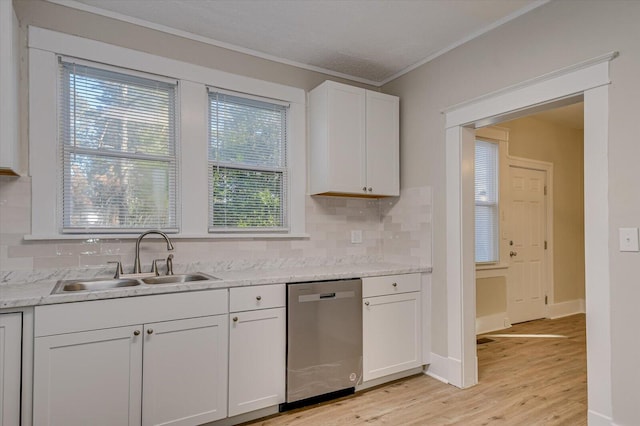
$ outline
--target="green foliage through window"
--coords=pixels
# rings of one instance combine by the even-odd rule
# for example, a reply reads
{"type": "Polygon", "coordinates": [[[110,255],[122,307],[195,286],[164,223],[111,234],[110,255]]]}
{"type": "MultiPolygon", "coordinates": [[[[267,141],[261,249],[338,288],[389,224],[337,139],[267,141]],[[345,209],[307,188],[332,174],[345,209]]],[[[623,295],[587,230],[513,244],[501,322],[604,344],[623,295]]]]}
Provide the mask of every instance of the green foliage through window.
{"type": "Polygon", "coordinates": [[[245,97],[210,91],[209,96],[209,116],[210,120],[209,137],[210,189],[210,230],[215,231],[272,230],[285,230],[288,224],[286,211],[288,178],[286,160],[286,120],[288,107],[277,103],[245,97]]]}

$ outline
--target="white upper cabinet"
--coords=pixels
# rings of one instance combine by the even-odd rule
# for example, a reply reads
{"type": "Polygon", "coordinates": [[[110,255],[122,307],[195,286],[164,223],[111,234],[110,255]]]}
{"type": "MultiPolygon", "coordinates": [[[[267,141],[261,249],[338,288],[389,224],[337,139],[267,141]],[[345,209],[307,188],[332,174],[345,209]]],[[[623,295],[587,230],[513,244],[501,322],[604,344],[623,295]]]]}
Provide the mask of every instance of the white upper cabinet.
{"type": "Polygon", "coordinates": [[[310,182],[309,186],[310,194],[365,196],[399,196],[399,97],[384,94],[330,81],[326,81],[310,92],[309,104],[310,147],[309,152],[310,182]]]}
{"type": "Polygon", "coordinates": [[[377,92],[366,91],[366,184],[368,193],[379,195],[399,196],[399,98],[377,92]]]}
{"type": "Polygon", "coordinates": [[[19,59],[18,32],[19,24],[12,5],[12,1],[0,1],[0,62],[3,66],[0,66],[0,175],[7,175],[18,176],[20,167],[19,160],[18,106],[19,59]]]}

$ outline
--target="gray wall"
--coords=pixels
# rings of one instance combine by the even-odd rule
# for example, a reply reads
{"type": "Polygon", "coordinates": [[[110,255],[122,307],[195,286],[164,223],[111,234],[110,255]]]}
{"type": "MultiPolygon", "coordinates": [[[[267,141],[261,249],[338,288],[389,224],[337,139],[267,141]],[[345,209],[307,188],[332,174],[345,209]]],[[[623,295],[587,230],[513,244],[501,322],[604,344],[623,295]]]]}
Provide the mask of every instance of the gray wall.
{"type": "Polygon", "coordinates": [[[638,169],[639,152],[637,115],[640,110],[640,33],[638,26],[640,15],[640,1],[577,1],[555,0],[472,41],[461,46],[383,87],[383,91],[401,96],[401,181],[403,186],[431,185],[433,189],[434,258],[433,263],[433,351],[440,355],[447,356],[445,249],[445,182],[444,117],[441,111],[449,106],[612,51],[620,51],[620,56],[611,63],[609,146],[609,199],[601,201],[608,204],[610,223],[609,235],[611,298],[612,380],[614,421],[621,425],[639,424],[640,406],[637,402],[637,385],[640,381],[640,370],[637,366],[640,350],[636,324],[640,323],[640,286],[637,278],[640,273],[640,253],[619,253],[617,228],[640,226],[640,198],[633,172],[638,169]]]}

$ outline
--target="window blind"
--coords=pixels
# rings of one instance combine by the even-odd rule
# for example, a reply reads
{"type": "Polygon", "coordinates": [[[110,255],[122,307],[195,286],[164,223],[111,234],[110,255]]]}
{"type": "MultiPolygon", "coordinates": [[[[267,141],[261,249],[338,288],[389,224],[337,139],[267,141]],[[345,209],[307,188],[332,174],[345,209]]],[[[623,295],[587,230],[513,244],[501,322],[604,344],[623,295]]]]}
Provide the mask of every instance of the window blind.
{"type": "Polygon", "coordinates": [[[475,258],[477,263],[495,262],[499,261],[498,200],[498,144],[477,140],[475,146],[475,258]]]}
{"type": "Polygon", "coordinates": [[[59,136],[61,149],[62,179],[62,232],[136,232],[154,227],[173,232],[177,227],[176,106],[177,83],[158,80],[60,60],[59,136]]]}
{"type": "Polygon", "coordinates": [[[209,89],[209,163],[210,167],[209,188],[210,205],[209,218],[209,232],[269,231],[284,231],[288,229],[288,198],[287,137],[287,116],[288,106],[275,102],[209,89]]]}

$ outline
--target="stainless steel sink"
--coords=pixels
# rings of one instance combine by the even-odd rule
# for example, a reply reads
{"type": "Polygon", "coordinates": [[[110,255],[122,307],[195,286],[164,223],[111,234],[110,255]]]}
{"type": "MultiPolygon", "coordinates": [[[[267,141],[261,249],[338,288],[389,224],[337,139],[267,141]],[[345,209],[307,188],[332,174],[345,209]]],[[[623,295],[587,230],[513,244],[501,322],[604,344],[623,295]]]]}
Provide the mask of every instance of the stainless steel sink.
{"type": "Polygon", "coordinates": [[[63,294],[75,292],[87,292],[105,290],[127,287],[163,284],[174,284],[213,280],[219,280],[219,278],[200,273],[182,274],[162,276],[143,277],[133,278],[129,277],[117,279],[107,279],[103,278],[97,279],[88,279],[64,280],[58,281],[51,294],[63,294]]]}
{"type": "Polygon", "coordinates": [[[145,278],[140,279],[146,284],[163,284],[182,283],[198,281],[213,280],[218,280],[218,278],[210,276],[200,273],[194,274],[180,274],[172,275],[160,276],[145,278]]]}
{"type": "Polygon", "coordinates": [[[71,292],[108,290],[115,288],[137,286],[141,284],[138,280],[128,279],[92,279],[88,280],[71,280],[59,281],[54,288],[52,294],[71,292]]]}

